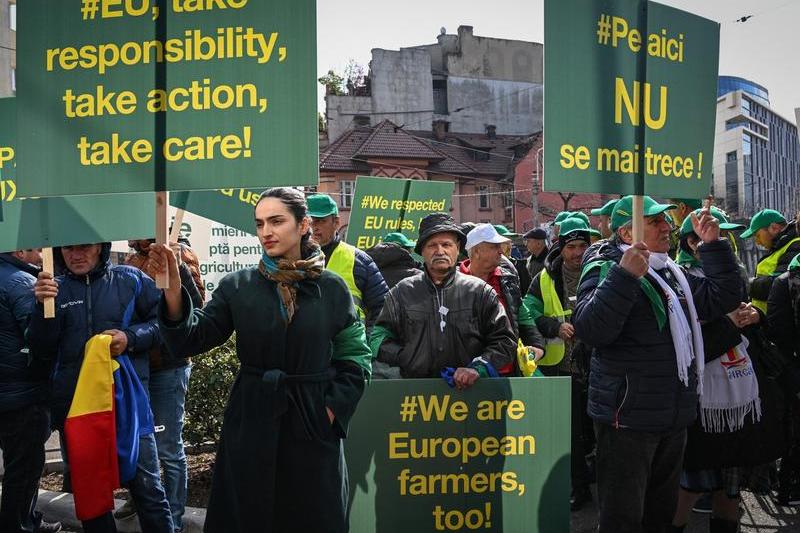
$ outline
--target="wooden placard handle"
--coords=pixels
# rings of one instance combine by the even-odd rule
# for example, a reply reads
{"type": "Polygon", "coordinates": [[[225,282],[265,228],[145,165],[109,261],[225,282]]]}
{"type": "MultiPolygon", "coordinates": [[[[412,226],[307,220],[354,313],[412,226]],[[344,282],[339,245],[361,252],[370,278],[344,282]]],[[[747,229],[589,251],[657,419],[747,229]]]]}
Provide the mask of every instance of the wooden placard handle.
{"type": "Polygon", "coordinates": [[[632,215],[633,231],[633,243],[643,242],[644,237],[644,215],[643,211],[644,197],[640,195],[633,195],[633,211],[632,215]]]}
{"type": "MultiPolygon", "coordinates": [[[[156,244],[169,244],[168,212],[168,192],[162,191],[156,193],[156,219],[155,223],[156,233],[156,244]]],[[[169,275],[166,271],[165,273],[156,274],[156,286],[161,289],[169,289],[169,275]]]]}
{"type": "MultiPolygon", "coordinates": [[[[53,248],[43,248],[42,253],[43,271],[54,275],[54,271],[53,248]]],[[[51,297],[44,299],[44,318],[49,319],[55,318],[55,299],[51,297]]]]}

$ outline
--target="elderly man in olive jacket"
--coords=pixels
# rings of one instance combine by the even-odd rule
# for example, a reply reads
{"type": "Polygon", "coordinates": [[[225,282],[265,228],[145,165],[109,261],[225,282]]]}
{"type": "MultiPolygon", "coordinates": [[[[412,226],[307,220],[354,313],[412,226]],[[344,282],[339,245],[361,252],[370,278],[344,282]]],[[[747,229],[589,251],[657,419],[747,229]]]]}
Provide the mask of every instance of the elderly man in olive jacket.
{"type": "Polygon", "coordinates": [[[456,268],[459,251],[466,238],[448,214],[436,212],[422,220],[416,251],[424,257],[424,272],[402,281],[389,292],[371,338],[371,346],[378,365],[398,368],[400,376],[406,378],[426,378],[439,377],[444,368],[455,368],[452,378],[457,389],[469,388],[481,377],[497,376],[497,370],[511,363],[516,352],[517,341],[510,323],[497,295],[490,285],[478,278],[460,273],[456,268]]]}

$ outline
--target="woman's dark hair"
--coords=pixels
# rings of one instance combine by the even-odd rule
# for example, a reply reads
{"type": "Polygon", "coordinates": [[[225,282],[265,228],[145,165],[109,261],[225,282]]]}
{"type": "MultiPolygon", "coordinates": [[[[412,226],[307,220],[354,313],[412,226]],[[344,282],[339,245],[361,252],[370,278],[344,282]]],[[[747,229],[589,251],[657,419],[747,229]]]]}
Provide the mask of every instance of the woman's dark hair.
{"type": "MultiPolygon", "coordinates": [[[[256,205],[266,198],[275,198],[281,201],[293,215],[298,225],[307,217],[308,209],[307,203],[304,194],[299,190],[289,187],[275,187],[266,190],[261,194],[256,205]]],[[[301,256],[305,257],[315,248],[314,244],[310,241],[311,233],[311,228],[301,238],[301,256]]]]}
{"type": "Polygon", "coordinates": [[[697,240],[700,238],[693,232],[688,232],[690,233],[685,234],[680,237],[679,245],[679,249],[687,253],[693,257],[695,257],[695,251],[689,244],[689,238],[692,237],[697,240]]]}

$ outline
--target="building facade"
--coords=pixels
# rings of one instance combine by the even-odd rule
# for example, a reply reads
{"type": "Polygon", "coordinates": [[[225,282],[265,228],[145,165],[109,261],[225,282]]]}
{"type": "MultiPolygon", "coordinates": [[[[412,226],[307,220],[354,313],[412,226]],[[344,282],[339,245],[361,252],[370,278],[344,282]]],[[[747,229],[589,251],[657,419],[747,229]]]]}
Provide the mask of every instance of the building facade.
{"type": "Polygon", "coordinates": [[[0,0],[0,97],[8,97],[15,96],[16,92],[16,14],[17,4],[16,0],[0,0]]]}
{"type": "Polygon", "coordinates": [[[393,50],[373,49],[366,88],[351,96],[326,95],[326,121],[330,141],[335,141],[349,128],[374,126],[387,119],[411,130],[427,129],[436,119],[449,122],[451,132],[483,134],[488,126],[494,125],[498,135],[529,135],[542,129],[543,89],[543,45],[538,43],[475,36],[471,26],[460,26],[456,35],[450,35],[443,29],[435,44],[393,50]]]}
{"type": "Polygon", "coordinates": [[[735,77],[723,76],[719,78],[715,136],[713,189],[717,205],[723,206],[733,218],[746,219],[763,208],[773,208],[792,218],[800,211],[800,148],[797,125],[781,116],[770,108],[768,90],[751,81],[735,77]]]}
{"type": "Polygon", "coordinates": [[[517,164],[525,158],[531,146],[531,137],[498,135],[491,128],[484,134],[457,134],[446,131],[446,124],[437,122],[431,130],[406,130],[387,120],[375,126],[351,128],[320,152],[320,181],[317,191],[331,195],[339,205],[342,227],[348,224],[357,175],[421,180],[455,182],[451,213],[457,221],[487,222],[514,226],[514,180],[517,164]]]}

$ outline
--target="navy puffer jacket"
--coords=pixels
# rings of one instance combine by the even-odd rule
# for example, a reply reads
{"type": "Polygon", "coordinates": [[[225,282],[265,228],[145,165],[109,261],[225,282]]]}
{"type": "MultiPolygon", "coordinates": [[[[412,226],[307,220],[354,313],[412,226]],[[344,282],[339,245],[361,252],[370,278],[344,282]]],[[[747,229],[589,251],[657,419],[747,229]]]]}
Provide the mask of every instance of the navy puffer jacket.
{"type": "Polygon", "coordinates": [[[32,362],[24,337],[35,302],[33,289],[38,269],[22,262],[11,255],[12,254],[0,254],[0,412],[15,410],[45,402],[47,390],[47,369],[32,362]]]}
{"type": "MultiPolygon", "coordinates": [[[[59,284],[55,319],[47,320],[43,319],[43,306],[37,303],[27,334],[33,358],[41,360],[56,358],[52,374],[51,403],[53,428],[61,428],[71,403],[83,359],[85,344],[93,336],[107,330],[116,329],[126,332],[128,340],[127,354],[132,357],[147,357],[147,351],[160,344],[156,312],[161,293],[152,279],[138,269],[127,266],[115,266],[110,263],[110,243],[104,243],[98,266],[86,276],[76,276],[68,272],[55,278],[59,284]]],[[[53,251],[56,264],[64,262],[59,248],[53,251]]]]}
{"type": "MultiPolygon", "coordinates": [[[[656,432],[685,428],[695,420],[697,411],[697,377],[692,366],[688,388],[678,378],[675,350],[668,322],[660,331],[650,302],[641,288],[640,281],[619,266],[622,255],[616,240],[611,240],[584,257],[584,265],[601,259],[612,263],[605,279],[600,281],[600,270],[596,268],[584,274],[578,289],[578,300],[572,322],[580,339],[594,347],[590,367],[588,414],[597,422],[642,431],[656,432]]],[[[700,246],[700,258],[707,278],[686,275],[700,320],[711,321],[737,308],[741,300],[741,283],[738,267],[728,241],[721,240],[700,246]]],[[[650,280],[660,295],[666,306],[666,300],[656,280],[650,280]]]]}

